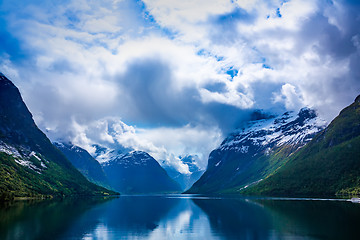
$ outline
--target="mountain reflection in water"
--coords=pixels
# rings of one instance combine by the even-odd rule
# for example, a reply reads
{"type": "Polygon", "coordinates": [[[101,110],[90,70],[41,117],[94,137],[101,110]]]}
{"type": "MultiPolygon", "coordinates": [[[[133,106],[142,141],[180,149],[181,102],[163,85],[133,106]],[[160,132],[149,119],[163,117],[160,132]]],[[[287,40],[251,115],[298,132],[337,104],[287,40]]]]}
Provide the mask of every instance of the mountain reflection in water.
{"type": "Polygon", "coordinates": [[[344,201],[321,201],[230,198],[218,198],[181,195],[175,196],[123,196],[113,199],[67,199],[62,201],[18,202],[0,205],[0,239],[124,239],[295,239],[353,239],[360,235],[360,205],[344,201]]]}

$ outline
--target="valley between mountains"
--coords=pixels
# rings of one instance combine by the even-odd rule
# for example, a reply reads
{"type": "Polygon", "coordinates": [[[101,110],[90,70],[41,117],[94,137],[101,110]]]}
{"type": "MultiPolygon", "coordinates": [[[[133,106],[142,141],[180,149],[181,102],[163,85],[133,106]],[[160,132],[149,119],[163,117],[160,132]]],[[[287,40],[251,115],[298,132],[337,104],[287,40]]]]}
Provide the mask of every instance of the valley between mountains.
{"type": "Polygon", "coordinates": [[[173,193],[206,194],[235,194],[292,197],[346,197],[360,195],[360,96],[350,105],[342,110],[338,116],[329,124],[318,116],[316,110],[304,108],[297,112],[286,112],[281,115],[270,114],[259,110],[253,112],[249,121],[228,135],[219,146],[209,154],[207,169],[202,169],[197,165],[196,156],[190,155],[181,156],[181,160],[189,169],[189,173],[182,173],[158,159],[154,158],[146,152],[127,148],[110,149],[99,144],[92,146],[96,150],[91,154],[84,149],[69,142],[51,142],[43,132],[37,127],[16,86],[6,76],[0,74],[0,196],[4,201],[18,197],[59,197],[79,195],[84,196],[97,195],[104,196],[120,194],[169,194],[173,193]]]}

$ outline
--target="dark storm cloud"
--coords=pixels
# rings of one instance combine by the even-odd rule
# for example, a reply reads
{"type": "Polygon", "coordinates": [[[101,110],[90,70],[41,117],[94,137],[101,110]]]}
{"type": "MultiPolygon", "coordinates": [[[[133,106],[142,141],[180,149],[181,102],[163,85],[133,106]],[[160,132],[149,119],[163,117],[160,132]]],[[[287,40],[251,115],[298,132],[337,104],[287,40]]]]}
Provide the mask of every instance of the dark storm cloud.
{"type": "Polygon", "coordinates": [[[186,89],[179,92],[174,91],[174,86],[172,86],[172,73],[168,66],[161,61],[154,59],[148,60],[138,60],[127,67],[127,72],[117,78],[120,88],[125,90],[122,94],[120,106],[126,109],[125,118],[133,122],[145,125],[160,126],[164,124],[170,126],[186,124],[186,118],[189,113],[188,108],[194,101],[194,93],[190,90],[186,89]],[[125,107],[122,103],[126,103],[125,107]]]}
{"type": "MultiPolygon", "coordinates": [[[[155,59],[150,59],[146,60],[137,60],[129,65],[125,74],[117,77],[116,80],[120,86],[124,90],[120,96],[118,107],[124,118],[125,122],[131,122],[137,125],[149,127],[157,127],[161,126],[176,127],[180,127],[187,124],[210,126],[217,125],[226,132],[232,129],[248,116],[250,111],[246,110],[242,110],[236,107],[218,103],[203,103],[198,91],[195,87],[177,88],[175,79],[170,68],[166,63],[155,59]]],[[[209,84],[206,88],[214,92],[221,92],[225,91],[225,87],[223,83],[209,84]]]]}
{"type": "Polygon", "coordinates": [[[346,26],[341,26],[341,30],[334,25],[329,23],[329,18],[322,14],[318,14],[306,21],[302,28],[302,31],[299,32],[299,37],[298,46],[308,46],[309,43],[318,42],[316,49],[320,55],[324,56],[329,55],[337,60],[338,59],[344,58],[357,51],[352,41],[352,37],[360,32],[359,28],[354,26],[353,23],[354,22],[359,24],[360,22],[356,20],[356,16],[352,17],[351,21],[346,21],[346,26]]]}
{"type": "MultiPolygon", "coordinates": [[[[311,18],[302,26],[302,30],[299,34],[298,43],[299,46],[308,46],[315,42],[317,43],[315,49],[324,62],[329,61],[338,62],[345,61],[349,61],[347,73],[339,77],[335,77],[329,76],[320,88],[311,90],[320,93],[318,97],[325,99],[333,98],[336,96],[337,101],[342,105],[349,103],[360,93],[360,46],[358,41],[360,38],[360,6],[359,2],[351,1],[344,1],[342,12],[333,11],[317,14],[311,18]]],[[[311,83],[307,87],[311,89],[311,83]]]]}

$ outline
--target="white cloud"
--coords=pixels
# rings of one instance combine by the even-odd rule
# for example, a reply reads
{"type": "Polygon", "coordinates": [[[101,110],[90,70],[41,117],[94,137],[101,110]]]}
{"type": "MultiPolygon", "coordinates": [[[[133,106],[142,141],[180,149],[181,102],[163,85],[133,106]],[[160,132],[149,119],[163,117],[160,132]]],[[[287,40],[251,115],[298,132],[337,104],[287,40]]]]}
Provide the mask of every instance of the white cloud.
{"type": "Polygon", "coordinates": [[[203,165],[210,150],[220,141],[225,120],[240,116],[242,109],[262,108],[269,109],[275,104],[291,109],[307,106],[314,107],[329,120],[335,116],[339,110],[351,102],[360,90],[358,66],[360,62],[358,16],[342,1],[279,1],[248,0],[228,1],[189,1],[145,0],[143,6],[141,2],[126,1],[70,1],[60,5],[53,2],[39,5],[13,1],[4,1],[2,6],[9,14],[4,17],[10,35],[18,41],[18,47],[25,56],[20,60],[11,55],[11,49],[1,53],[0,63],[1,71],[9,75],[19,87],[27,104],[42,129],[49,129],[50,136],[68,135],[80,145],[89,147],[95,141],[110,145],[117,144],[148,151],[158,159],[164,158],[177,164],[177,156],[185,153],[200,154],[203,165]],[[131,126],[110,122],[111,117],[120,118],[131,126]],[[111,124],[116,136],[107,132],[111,124]],[[228,69],[234,71],[233,77],[227,74],[228,69]],[[232,108],[227,112],[222,109],[232,108]]]}
{"type": "Polygon", "coordinates": [[[274,102],[282,102],[284,103],[286,108],[292,110],[296,109],[297,110],[303,105],[300,101],[302,97],[300,95],[296,90],[295,86],[292,85],[288,83],[286,84],[284,84],[281,89],[281,95],[275,95],[274,98],[274,102]]]}
{"type": "Polygon", "coordinates": [[[166,164],[174,167],[183,173],[189,173],[188,166],[180,161],[179,157],[189,154],[199,156],[199,167],[205,169],[207,162],[207,158],[211,151],[220,143],[222,136],[220,129],[214,128],[210,129],[206,129],[200,126],[192,126],[188,125],[177,128],[173,128],[163,127],[150,129],[138,128],[126,125],[119,118],[113,117],[108,117],[93,122],[89,124],[83,125],[73,120],[70,131],[72,134],[66,139],[59,139],[65,141],[69,141],[85,149],[93,154],[95,150],[93,145],[96,144],[118,151],[124,148],[138,150],[147,152],[162,164],[163,160],[166,164]]]}
{"type": "Polygon", "coordinates": [[[201,97],[203,102],[205,103],[212,102],[225,103],[223,104],[231,105],[244,109],[253,107],[254,103],[252,99],[251,99],[247,96],[246,95],[235,90],[231,90],[225,93],[212,92],[206,89],[201,89],[200,92],[201,97]]]}
{"type": "Polygon", "coordinates": [[[229,12],[234,9],[234,5],[229,1],[203,0],[194,1],[190,0],[179,1],[173,0],[144,0],[148,10],[154,16],[156,21],[163,27],[168,28],[179,34],[178,36],[184,41],[192,42],[194,40],[204,42],[206,42],[206,33],[204,27],[206,28],[208,19],[212,16],[229,12]]]}
{"type": "Polygon", "coordinates": [[[191,23],[203,22],[207,20],[210,15],[214,15],[221,14],[228,12],[232,10],[234,6],[230,1],[202,0],[194,1],[190,0],[176,1],[178,0],[145,0],[146,5],[149,10],[162,24],[167,25],[174,27],[182,25],[184,21],[191,23]]]}
{"type": "MultiPolygon", "coordinates": [[[[210,129],[205,128],[201,126],[193,126],[187,125],[182,127],[176,128],[163,128],[165,127],[150,129],[138,129],[138,136],[142,139],[146,139],[153,143],[157,146],[160,146],[168,150],[176,156],[185,155],[187,154],[198,155],[201,160],[200,164],[203,169],[206,165],[206,161],[209,153],[220,143],[222,136],[220,129],[214,127],[210,129]]],[[[158,159],[162,159],[162,157],[158,155],[158,159]]]]}

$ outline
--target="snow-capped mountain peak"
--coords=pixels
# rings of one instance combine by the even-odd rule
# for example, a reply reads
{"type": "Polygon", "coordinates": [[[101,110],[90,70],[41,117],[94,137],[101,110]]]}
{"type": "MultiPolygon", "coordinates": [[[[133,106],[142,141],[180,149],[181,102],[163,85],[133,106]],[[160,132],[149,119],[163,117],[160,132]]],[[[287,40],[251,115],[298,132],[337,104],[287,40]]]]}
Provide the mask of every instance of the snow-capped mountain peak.
{"type": "Polygon", "coordinates": [[[258,113],[255,119],[249,122],[242,128],[235,131],[226,138],[219,147],[212,152],[209,157],[207,170],[188,192],[191,193],[202,193],[222,191],[224,189],[228,189],[232,191],[235,189],[241,189],[263,179],[285,163],[288,157],[311,140],[315,135],[326,127],[327,123],[318,116],[315,111],[308,108],[303,108],[297,114],[294,112],[287,112],[279,116],[275,116],[258,113]]]}
{"type": "Polygon", "coordinates": [[[318,117],[315,111],[308,108],[302,108],[298,114],[291,112],[287,112],[280,116],[257,120],[249,122],[246,127],[243,128],[236,131],[224,140],[218,149],[223,150],[231,150],[246,153],[248,152],[250,146],[260,146],[258,147],[266,146],[271,148],[275,146],[279,147],[285,144],[289,144],[300,147],[310,141],[314,134],[326,127],[327,123],[326,121],[318,117]]]}
{"type": "Polygon", "coordinates": [[[152,163],[154,159],[147,153],[142,151],[136,151],[134,150],[125,154],[121,154],[113,157],[109,160],[105,162],[102,162],[102,165],[105,166],[111,165],[115,163],[127,167],[138,165],[139,166],[146,166],[151,163],[152,163]]]}

